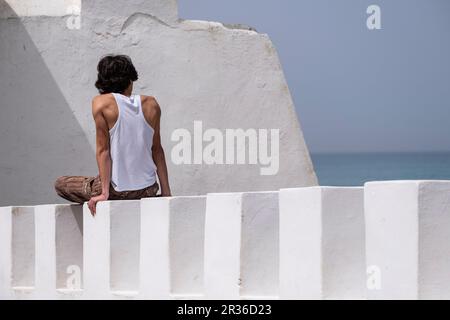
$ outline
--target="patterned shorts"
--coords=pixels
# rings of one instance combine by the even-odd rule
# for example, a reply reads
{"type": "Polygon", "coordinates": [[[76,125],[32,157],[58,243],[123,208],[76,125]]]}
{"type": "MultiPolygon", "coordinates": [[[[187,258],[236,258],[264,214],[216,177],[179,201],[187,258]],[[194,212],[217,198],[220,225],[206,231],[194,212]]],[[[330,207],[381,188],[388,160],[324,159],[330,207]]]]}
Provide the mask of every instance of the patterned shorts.
{"type": "MultiPolygon", "coordinates": [[[[56,191],[59,196],[71,202],[82,204],[87,201],[89,201],[92,197],[100,195],[102,191],[100,176],[99,175],[95,177],[77,176],[63,176],[58,178],[55,182],[54,186],[56,191]]],[[[156,182],[151,186],[140,190],[117,192],[110,183],[109,197],[108,200],[138,200],[143,198],[156,197],[159,189],[158,183],[156,182]]]]}

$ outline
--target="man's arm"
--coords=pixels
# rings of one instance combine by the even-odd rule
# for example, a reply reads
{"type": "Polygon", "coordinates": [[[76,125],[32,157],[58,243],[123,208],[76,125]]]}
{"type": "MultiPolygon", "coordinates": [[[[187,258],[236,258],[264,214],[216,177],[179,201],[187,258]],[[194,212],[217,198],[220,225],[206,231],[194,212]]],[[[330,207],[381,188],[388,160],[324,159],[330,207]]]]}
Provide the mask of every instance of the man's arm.
{"type": "Polygon", "coordinates": [[[161,195],[164,197],[171,197],[171,191],[169,183],[167,166],[166,163],[164,150],[161,143],[160,128],[161,110],[155,99],[156,106],[155,107],[155,113],[153,129],[154,129],[154,136],[153,140],[152,151],[153,159],[157,168],[157,172],[159,180],[161,187],[161,195]]]}
{"type": "Polygon", "coordinates": [[[102,112],[102,104],[95,98],[92,105],[92,112],[95,123],[96,131],[96,156],[102,188],[102,192],[100,196],[94,197],[90,200],[88,205],[93,215],[96,211],[96,203],[99,201],[106,201],[109,197],[109,190],[111,175],[111,165],[112,163],[110,154],[109,133],[108,124],[102,112]]]}

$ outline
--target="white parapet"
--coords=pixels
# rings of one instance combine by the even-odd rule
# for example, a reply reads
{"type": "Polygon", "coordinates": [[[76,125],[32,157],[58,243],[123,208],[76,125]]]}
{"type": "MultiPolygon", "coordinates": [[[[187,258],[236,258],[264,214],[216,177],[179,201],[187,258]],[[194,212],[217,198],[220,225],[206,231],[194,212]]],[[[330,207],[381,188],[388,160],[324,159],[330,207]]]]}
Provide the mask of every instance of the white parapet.
{"type": "Polygon", "coordinates": [[[285,299],[364,299],[365,287],[365,274],[363,188],[348,188],[314,187],[312,188],[284,189],[280,190],[280,298],[285,299]]]}
{"type": "Polygon", "coordinates": [[[171,294],[175,297],[197,298],[203,296],[204,292],[203,280],[204,250],[206,196],[200,197],[184,197],[172,198],[170,204],[170,231],[169,235],[170,247],[170,264],[171,294]]]}
{"type": "Polygon", "coordinates": [[[276,296],[278,291],[278,192],[262,192],[258,193],[211,194],[207,196],[205,231],[205,298],[210,299],[233,299],[263,297],[270,298],[276,296]]]}
{"type": "Polygon", "coordinates": [[[110,202],[102,202],[97,204],[96,213],[96,217],[92,216],[86,203],[83,208],[83,281],[84,293],[83,297],[87,299],[101,299],[109,296],[110,290],[110,261],[111,257],[110,250],[110,202]]]}
{"type": "Polygon", "coordinates": [[[17,296],[24,298],[31,297],[35,283],[35,232],[34,207],[5,207],[0,209],[0,292],[0,297],[5,298],[13,298],[17,296]]]}
{"type": "Polygon", "coordinates": [[[170,224],[170,200],[167,198],[156,198],[154,199],[146,199],[141,201],[141,222],[140,271],[140,287],[139,298],[144,299],[170,299],[170,256],[169,252],[170,248],[169,232],[170,224]]]}
{"type": "Polygon", "coordinates": [[[83,252],[82,248],[83,242],[83,214],[81,205],[43,205],[35,207],[35,229],[36,257],[35,261],[36,265],[35,280],[36,280],[35,295],[41,299],[74,298],[81,296],[82,282],[83,252]]]}
{"type": "Polygon", "coordinates": [[[366,183],[365,188],[365,203],[367,246],[367,263],[369,272],[368,287],[368,299],[450,299],[450,181],[393,181],[366,183]]]}
{"type": "Polygon", "coordinates": [[[12,287],[12,207],[1,207],[0,210],[0,300],[9,299],[13,298],[12,287]]]}
{"type": "Polygon", "coordinates": [[[133,201],[106,201],[97,204],[97,214],[93,217],[86,205],[44,205],[33,207],[0,207],[0,299],[284,299],[450,299],[450,181],[395,181],[369,183],[363,188],[322,187],[283,189],[279,192],[230,193],[193,197],[153,198],[133,201]]]}
{"type": "Polygon", "coordinates": [[[279,285],[279,205],[278,192],[261,192],[257,193],[244,193],[242,200],[241,250],[240,255],[241,288],[240,292],[241,298],[247,298],[251,299],[256,298],[270,299],[278,297],[279,285]]]}
{"type": "Polygon", "coordinates": [[[125,298],[133,297],[137,295],[139,288],[139,263],[140,241],[140,201],[108,201],[97,204],[97,214],[93,216],[85,203],[83,210],[84,232],[83,242],[84,298],[98,299],[111,298],[112,294],[125,298]]]}
{"type": "Polygon", "coordinates": [[[204,228],[206,197],[194,197],[160,198],[141,200],[141,249],[140,272],[140,299],[168,299],[181,297],[192,298],[201,297],[203,293],[203,262],[204,240],[204,228]]]}

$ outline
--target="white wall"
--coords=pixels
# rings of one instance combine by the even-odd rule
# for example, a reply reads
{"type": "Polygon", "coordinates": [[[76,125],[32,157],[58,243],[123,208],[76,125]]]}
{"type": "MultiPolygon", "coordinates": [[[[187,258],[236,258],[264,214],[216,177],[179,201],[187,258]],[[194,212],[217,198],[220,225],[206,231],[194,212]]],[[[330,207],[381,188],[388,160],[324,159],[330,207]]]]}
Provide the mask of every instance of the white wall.
{"type": "Polygon", "coordinates": [[[136,201],[111,201],[99,203],[95,218],[86,206],[46,205],[34,207],[0,207],[0,299],[279,299],[448,299],[450,295],[450,232],[449,181],[397,181],[369,183],[363,188],[322,187],[283,189],[278,192],[218,193],[195,197],[153,198],[136,201]],[[78,272],[67,272],[67,265],[78,266],[78,272]]]}
{"type": "Polygon", "coordinates": [[[166,152],[173,191],[175,195],[199,195],[211,192],[231,192],[276,190],[283,187],[299,187],[316,185],[317,181],[276,50],[268,36],[251,31],[227,28],[218,23],[178,20],[176,0],[156,0],[111,1],[101,0],[82,1],[79,29],[69,29],[74,23],[75,16],[61,16],[61,10],[49,5],[48,17],[39,11],[17,9],[20,15],[27,14],[31,17],[18,17],[7,3],[18,9],[21,2],[0,0],[0,42],[9,44],[0,47],[0,146],[2,153],[0,160],[0,205],[18,205],[54,203],[64,202],[55,195],[53,181],[60,175],[97,175],[97,168],[95,158],[95,132],[89,103],[95,94],[96,66],[100,57],[108,53],[123,53],[131,56],[140,74],[136,87],[136,93],[155,95],[163,108],[162,137],[166,152]],[[275,176],[261,176],[259,165],[175,165],[171,160],[171,151],[177,143],[170,140],[175,129],[184,128],[193,133],[193,125],[196,120],[202,121],[204,129],[217,128],[222,132],[226,129],[280,129],[280,169],[275,176]]]}
{"type": "Polygon", "coordinates": [[[67,15],[71,7],[77,7],[81,8],[81,0],[44,0],[46,1],[38,0],[4,0],[6,1],[0,4],[0,17],[5,18],[3,17],[24,16],[62,16],[67,15]],[[13,11],[9,10],[9,6],[13,11]]]}
{"type": "Polygon", "coordinates": [[[371,271],[370,283],[368,294],[370,299],[450,299],[450,181],[393,181],[391,182],[373,182],[365,185],[365,207],[367,243],[367,264],[371,271]]]}
{"type": "Polygon", "coordinates": [[[363,188],[315,187],[311,188],[285,189],[280,190],[280,297],[286,299],[361,299],[365,297],[365,266],[364,195],[363,188]]]}

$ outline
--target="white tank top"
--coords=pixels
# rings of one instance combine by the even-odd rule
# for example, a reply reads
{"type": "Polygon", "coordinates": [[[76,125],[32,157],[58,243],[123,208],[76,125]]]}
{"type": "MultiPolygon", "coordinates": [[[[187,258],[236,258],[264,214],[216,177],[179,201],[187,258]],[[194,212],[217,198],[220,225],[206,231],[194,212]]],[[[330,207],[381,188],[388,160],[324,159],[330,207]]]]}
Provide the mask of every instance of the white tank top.
{"type": "Polygon", "coordinates": [[[140,190],[152,185],[156,182],[156,166],[153,160],[152,153],[152,146],[154,133],[154,129],[150,126],[144,117],[142,109],[141,99],[140,95],[134,95],[128,97],[121,94],[113,93],[119,109],[119,115],[117,120],[113,127],[109,130],[110,138],[110,151],[112,162],[111,183],[114,189],[119,192],[126,191],[140,190]]]}

